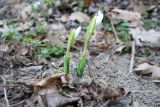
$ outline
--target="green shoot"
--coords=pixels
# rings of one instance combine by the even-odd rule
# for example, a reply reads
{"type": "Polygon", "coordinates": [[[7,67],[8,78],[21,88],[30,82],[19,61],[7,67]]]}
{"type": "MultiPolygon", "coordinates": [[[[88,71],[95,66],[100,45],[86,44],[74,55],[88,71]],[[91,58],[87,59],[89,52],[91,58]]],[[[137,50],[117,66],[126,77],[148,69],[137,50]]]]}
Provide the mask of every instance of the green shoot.
{"type": "Polygon", "coordinates": [[[73,29],[70,34],[68,41],[67,51],[65,56],[64,57],[64,71],[67,75],[69,73],[69,69],[70,57],[69,53],[72,45],[74,43],[75,39],[79,34],[81,29],[81,27],[76,28],[78,29],[73,29]]]}
{"type": "Polygon", "coordinates": [[[101,24],[103,17],[103,15],[101,11],[99,11],[97,15],[93,17],[89,24],[89,27],[88,25],[87,30],[85,38],[84,47],[82,55],[80,59],[80,62],[77,69],[77,76],[82,77],[84,70],[86,62],[86,57],[89,44],[89,42],[91,38],[92,34],[93,34],[96,27],[97,26],[101,24]]]}

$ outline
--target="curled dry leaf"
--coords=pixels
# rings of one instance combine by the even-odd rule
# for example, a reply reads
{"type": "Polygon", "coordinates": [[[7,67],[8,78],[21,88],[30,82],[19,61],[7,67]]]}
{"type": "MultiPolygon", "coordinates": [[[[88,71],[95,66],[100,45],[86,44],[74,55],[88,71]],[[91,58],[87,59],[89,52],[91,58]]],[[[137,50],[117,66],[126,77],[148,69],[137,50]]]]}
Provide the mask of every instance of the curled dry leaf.
{"type": "Polygon", "coordinates": [[[139,65],[138,64],[137,68],[134,69],[134,71],[137,71],[141,73],[142,74],[151,74],[152,73],[151,79],[155,82],[160,82],[160,67],[157,66],[152,64],[147,63],[143,63],[139,65]]]}
{"type": "Polygon", "coordinates": [[[89,92],[87,88],[82,88],[80,95],[82,99],[89,100],[91,100],[91,96],[88,95],[89,92]]]}
{"type": "Polygon", "coordinates": [[[20,55],[16,54],[18,55],[16,55],[11,59],[14,61],[18,63],[20,63],[27,66],[31,65],[32,63],[31,59],[28,58],[24,56],[20,55]]]}
{"type": "Polygon", "coordinates": [[[34,91],[41,95],[45,95],[46,93],[57,92],[59,91],[57,90],[62,84],[61,77],[65,75],[64,73],[59,73],[61,74],[51,76],[51,77],[41,80],[40,82],[34,85],[34,91]]]}
{"type": "Polygon", "coordinates": [[[136,45],[143,46],[156,47],[160,47],[160,32],[158,31],[152,30],[154,29],[146,31],[145,29],[141,28],[142,29],[138,28],[131,28],[130,31],[130,33],[134,39],[136,43],[136,45]]]}
{"type": "Polygon", "coordinates": [[[122,9],[114,8],[116,9],[112,9],[110,13],[111,17],[114,19],[124,20],[129,22],[129,26],[132,27],[136,27],[142,25],[143,23],[141,20],[141,15],[137,12],[133,12],[125,10],[120,10],[122,9]]]}
{"type": "Polygon", "coordinates": [[[67,14],[65,14],[61,16],[58,20],[62,21],[63,22],[67,22],[67,21],[69,17],[69,15],[67,14]]]}
{"type": "Polygon", "coordinates": [[[27,72],[36,72],[42,69],[43,66],[39,65],[40,66],[32,66],[20,68],[20,71],[27,72]]]}
{"type": "Polygon", "coordinates": [[[140,64],[133,70],[136,71],[138,73],[143,74],[141,75],[151,74],[153,71],[153,65],[150,64],[145,62],[145,63],[140,64]]]}
{"type": "Polygon", "coordinates": [[[82,1],[86,4],[90,4],[93,0],[84,0],[82,1]]]}
{"type": "Polygon", "coordinates": [[[46,97],[47,99],[47,103],[48,107],[65,107],[67,105],[74,105],[76,102],[77,104],[80,99],[79,97],[70,97],[72,98],[63,96],[61,94],[57,93],[48,93],[46,97]]]}
{"type": "Polygon", "coordinates": [[[88,15],[81,12],[76,12],[72,13],[69,17],[69,20],[76,20],[80,22],[80,23],[84,22],[88,22],[90,19],[90,17],[88,15]]]}
{"type": "Polygon", "coordinates": [[[45,104],[49,107],[62,107],[68,105],[72,105],[77,104],[80,99],[79,97],[70,97],[62,95],[59,91],[62,87],[63,85],[63,81],[61,79],[63,76],[64,78],[66,74],[62,73],[55,75],[45,79],[34,85],[34,91],[38,93],[40,95],[44,96],[43,99],[44,102],[45,100],[47,104],[45,104]]]}
{"type": "Polygon", "coordinates": [[[8,45],[2,44],[0,46],[0,51],[5,52],[7,52],[9,49],[8,45]]]}
{"type": "Polygon", "coordinates": [[[95,31],[95,32],[92,38],[92,41],[100,42],[104,41],[111,42],[116,41],[116,40],[115,36],[111,33],[109,32],[95,31]]]}
{"type": "Polygon", "coordinates": [[[21,12],[19,17],[20,21],[24,22],[24,20],[26,20],[31,12],[32,11],[32,7],[33,6],[29,5],[25,7],[21,12]]]}
{"type": "Polygon", "coordinates": [[[106,87],[107,88],[103,89],[102,96],[103,101],[107,101],[109,99],[114,99],[120,97],[122,97],[125,93],[125,92],[124,88],[118,88],[120,87],[116,88],[106,87]]]}
{"type": "Polygon", "coordinates": [[[118,47],[115,51],[117,53],[121,53],[122,51],[126,46],[127,45],[122,45],[118,47]]]}
{"type": "Polygon", "coordinates": [[[151,77],[153,81],[154,80],[160,80],[160,67],[154,66],[153,68],[153,72],[151,77]]]}
{"type": "Polygon", "coordinates": [[[20,23],[18,27],[17,28],[18,31],[22,31],[30,29],[31,26],[32,28],[33,22],[26,22],[24,23],[20,23]]]}

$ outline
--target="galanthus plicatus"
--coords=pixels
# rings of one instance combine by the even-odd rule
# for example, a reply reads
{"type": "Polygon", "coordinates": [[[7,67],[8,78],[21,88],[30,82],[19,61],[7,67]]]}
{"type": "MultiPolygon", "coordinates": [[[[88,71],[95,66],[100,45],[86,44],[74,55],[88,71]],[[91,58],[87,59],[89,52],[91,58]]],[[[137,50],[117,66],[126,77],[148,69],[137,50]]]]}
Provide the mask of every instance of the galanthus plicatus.
{"type": "Polygon", "coordinates": [[[102,12],[100,11],[98,11],[96,18],[96,26],[100,25],[102,21],[104,16],[102,12]]]}
{"type": "Polygon", "coordinates": [[[67,50],[66,55],[64,57],[64,71],[66,74],[69,73],[69,69],[70,57],[69,52],[71,47],[75,40],[75,38],[77,38],[81,30],[81,27],[76,28],[78,29],[73,29],[70,34],[69,36],[67,50]]]}
{"type": "Polygon", "coordinates": [[[90,40],[93,33],[96,27],[97,26],[101,24],[103,17],[103,15],[101,11],[99,11],[97,15],[93,17],[89,24],[89,27],[88,25],[87,30],[85,38],[84,47],[82,55],[80,59],[80,62],[77,69],[77,75],[80,77],[82,77],[84,70],[86,62],[86,56],[89,43],[89,39],[90,40]]]}

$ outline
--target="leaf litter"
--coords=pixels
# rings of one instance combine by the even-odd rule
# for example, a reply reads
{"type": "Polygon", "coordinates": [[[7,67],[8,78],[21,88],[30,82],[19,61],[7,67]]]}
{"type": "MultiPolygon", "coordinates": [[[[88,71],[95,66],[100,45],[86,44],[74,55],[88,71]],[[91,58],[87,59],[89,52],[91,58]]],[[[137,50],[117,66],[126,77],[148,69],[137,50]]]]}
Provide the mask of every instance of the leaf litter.
{"type": "Polygon", "coordinates": [[[152,80],[156,82],[158,82],[159,79],[160,81],[160,68],[157,66],[153,64],[147,63],[141,63],[143,64],[139,64],[134,70],[134,71],[141,72],[139,73],[143,75],[152,74],[151,77],[152,80]]]}
{"type": "MultiPolygon", "coordinates": [[[[93,78],[86,78],[82,81],[72,78],[75,76],[66,76],[59,74],[54,75],[44,79],[43,78],[42,74],[48,73],[47,69],[51,67],[50,63],[54,62],[58,63],[60,59],[56,59],[52,58],[46,59],[47,58],[42,59],[40,55],[38,58],[34,58],[31,54],[33,50],[38,51],[34,47],[22,44],[14,44],[14,45],[6,43],[0,43],[0,57],[1,55],[0,69],[3,73],[10,85],[5,87],[8,89],[8,93],[13,95],[8,95],[10,102],[12,106],[24,105],[33,106],[36,104],[42,106],[47,105],[53,107],[67,105],[79,106],[83,106],[102,107],[140,107],[141,103],[151,106],[158,107],[159,101],[157,96],[155,96],[159,94],[158,88],[146,77],[141,77],[134,75],[128,76],[127,72],[128,67],[128,63],[124,62],[129,60],[127,55],[125,56],[122,52],[127,43],[123,43],[117,51],[122,54],[113,53],[117,50],[110,50],[111,46],[112,48],[116,47],[114,43],[115,37],[112,32],[101,31],[99,32],[95,32],[94,37],[92,37],[96,40],[91,41],[90,49],[89,50],[94,63],[95,63],[96,68],[93,67],[92,73],[99,73],[93,78]],[[14,73],[16,77],[18,77],[18,81],[25,81],[23,83],[19,83],[13,82],[17,80],[16,80],[10,76],[10,72],[14,73]],[[21,76],[25,74],[22,72],[25,72],[26,78],[21,76]],[[93,55],[97,56],[94,59],[92,56],[93,55]],[[106,53],[106,50],[110,52],[112,53],[106,53]],[[123,57],[123,60],[122,60],[118,57],[123,57]],[[151,100],[146,97],[152,97],[151,100]],[[141,78],[140,81],[136,78],[141,78]],[[125,90],[128,89],[131,93],[125,90]],[[155,92],[152,92],[154,88],[155,92]],[[110,59],[110,62],[107,60],[110,59]],[[27,88],[28,92],[25,88],[27,88]]],[[[47,14],[50,16],[45,18],[50,21],[46,22],[52,26],[52,33],[49,26],[47,29],[47,34],[45,33],[39,37],[32,37],[38,40],[42,40],[44,37],[47,38],[49,32],[51,32],[49,40],[54,40],[51,42],[56,43],[61,42],[56,38],[62,37],[64,44],[67,39],[68,30],[67,30],[66,26],[70,19],[75,24],[71,25],[71,23],[68,28],[76,26],[77,22],[83,24],[87,23],[90,17],[93,13],[93,11],[98,11],[96,7],[98,3],[96,5],[94,1],[85,0],[86,5],[88,5],[87,9],[84,5],[84,12],[75,12],[71,11],[71,6],[68,2],[57,4],[59,5],[55,4],[56,8],[53,8],[51,12],[47,14]],[[63,13],[68,14],[62,18],[63,13]],[[75,14],[73,20],[71,15],[75,14]],[[92,8],[96,10],[89,11],[92,8]]],[[[133,27],[132,37],[134,37],[134,32],[142,32],[139,34],[135,34],[138,39],[140,43],[145,42],[149,47],[148,42],[150,42],[157,45],[158,35],[159,32],[155,30],[141,30],[136,26],[142,26],[142,16],[137,12],[119,9],[114,8],[114,9],[110,11],[111,16],[116,20],[124,20],[129,22],[129,26],[133,27]],[[145,35],[148,35],[146,40],[145,35]],[[150,38],[149,35],[153,35],[150,38]],[[138,35],[143,36],[142,38],[138,35]]],[[[20,23],[17,31],[22,32],[23,36],[25,36],[23,33],[30,29],[34,29],[35,23],[38,25],[38,21],[37,20],[41,21],[41,13],[37,13],[31,12],[31,5],[24,2],[23,6],[26,7],[20,14],[19,19],[20,23]],[[28,21],[30,20],[34,20],[33,22],[28,21]]],[[[153,64],[147,63],[146,64],[143,71],[143,69],[139,70],[142,74],[148,72],[152,74],[151,80],[152,79],[157,82],[159,79],[159,67],[153,64]]],[[[80,50],[81,50],[83,36],[78,39],[73,48],[73,54],[80,50]]],[[[130,4],[124,0],[120,3],[117,3],[119,7],[124,7],[120,5],[130,4]]],[[[105,7],[108,1],[106,1],[102,3],[105,7]]],[[[3,32],[7,29],[11,29],[9,27],[0,31],[3,32]]],[[[44,9],[43,11],[47,11],[46,6],[44,9]]],[[[109,1],[114,3],[119,1],[109,1]]],[[[45,45],[39,44],[45,48],[45,45]]],[[[4,87],[1,82],[0,86],[4,87]]],[[[134,5],[132,4],[133,8],[135,8],[134,5]]],[[[142,60],[135,57],[139,60],[137,61],[142,60]]],[[[1,96],[5,96],[2,93],[1,96]]],[[[80,4],[78,1],[78,6],[80,4]]]]}

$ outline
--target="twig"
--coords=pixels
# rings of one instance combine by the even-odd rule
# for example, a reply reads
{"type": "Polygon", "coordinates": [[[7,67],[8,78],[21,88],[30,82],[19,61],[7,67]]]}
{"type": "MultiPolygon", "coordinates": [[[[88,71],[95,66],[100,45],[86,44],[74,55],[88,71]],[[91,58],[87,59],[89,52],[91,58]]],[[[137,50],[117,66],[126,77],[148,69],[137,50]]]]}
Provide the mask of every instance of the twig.
{"type": "Polygon", "coordinates": [[[45,106],[42,100],[41,96],[38,95],[37,98],[38,102],[40,105],[40,107],[45,107],[45,106]]]}
{"type": "MultiPolygon", "coordinates": [[[[9,101],[7,97],[7,92],[5,87],[3,88],[4,92],[4,96],[6,101],[7,107],[10,107],[9,101]]],[[[6,80],[2,75],[1,77],[3,80],[4,85],[6,85],[6,80]]]]}
{"type": "Polygon", "coordinates": [[[10,107],[18,107],[18,105],[22,104],[26,101],[25,100],[21,100],[23,101],[18,102],[15,104],[11,104],[10,107]]]}
{"type": "Polygon", "coordinates": [[[80,103],[80,107],[85,107],[83,105],[83,101],[80,97],[79,105],[80,103]]]}
{"type": "Polygon", "coordinates": [[[132,49],[131,58],[130,62],[129,73],[132,73],[133,69],[134,60],[135,56],[135,41],[133,39],[132,44],[132,49]]]}
{"type": "Polygon", "coordinates": [[[117,42],[120,42],[120,39],[119,39],[116,31],[111,17],[110,16],[109,14],[108,16],[109,20],[110,20],[113,31],[117,42]]]}

